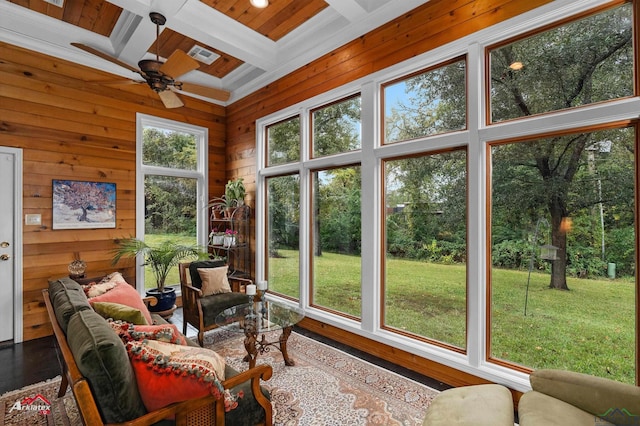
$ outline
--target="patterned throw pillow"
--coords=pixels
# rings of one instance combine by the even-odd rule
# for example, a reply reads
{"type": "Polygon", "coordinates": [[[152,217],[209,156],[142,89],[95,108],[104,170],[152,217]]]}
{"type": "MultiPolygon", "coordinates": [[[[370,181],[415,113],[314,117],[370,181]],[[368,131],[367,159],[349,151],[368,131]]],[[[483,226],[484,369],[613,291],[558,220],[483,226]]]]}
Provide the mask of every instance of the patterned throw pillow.
{"type": "Polygon", "coordinates": [[[232,291],[227,277],[228,267],[226,264],[225,266],[213,268],[199,268],[197,269],[202,281],[202,285],[201,289],[204,297],[205,296],[222,293],[228,293],[232,291]]]}
{"type": "Polygon", "coordinates": [[[132,341],[154,340],[180,345],[187,345],[186,339],[179,331],[175,324],[145,325],[137,325],[122,321],[109,321],[109,324],[125,343],[132,341]]]}
{"type": "Polygon", "coordinates": [[[123,282],[125,281],[120,272],[113,272],[102,279],[99,283],[93,282],[82,286],[88,299],[99,296],[107,292],[115,287],[119,282],[123,282]]]}
{"type": "Polygon", "coordinates": [[[187,346],[181,346],[158,341],[149,340],[140,342],[134,341],[128,343],[127,348],[135,374],[139,392],[147,411],[154,411],[173,403],[213,395],[217,398],[225,397],[225,409],[229,411],[237,406],[237,399],[244,395],[233,396],[224,389],[221,383],[224,379],[225,360],[215,352],[209,349],[187,346]]]}

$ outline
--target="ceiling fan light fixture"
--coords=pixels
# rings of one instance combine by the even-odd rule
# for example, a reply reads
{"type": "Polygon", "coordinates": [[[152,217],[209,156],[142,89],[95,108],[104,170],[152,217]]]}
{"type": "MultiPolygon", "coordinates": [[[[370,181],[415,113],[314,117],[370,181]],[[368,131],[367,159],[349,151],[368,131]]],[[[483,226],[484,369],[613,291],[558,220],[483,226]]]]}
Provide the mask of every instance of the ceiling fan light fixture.
{"type": "Polygon", "coordinates": [[[265,8],[269,5],[269,1],[267,0],[250,0],[251,5],[257,8],[265,8]]]}

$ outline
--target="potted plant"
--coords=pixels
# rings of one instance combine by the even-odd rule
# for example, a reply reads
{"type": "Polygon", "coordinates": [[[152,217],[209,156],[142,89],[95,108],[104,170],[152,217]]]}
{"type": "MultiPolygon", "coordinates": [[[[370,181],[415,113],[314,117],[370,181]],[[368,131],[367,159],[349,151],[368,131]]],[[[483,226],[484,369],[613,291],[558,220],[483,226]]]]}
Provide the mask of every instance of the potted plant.
{"type": "Polygon", "coordinates": [[[225,233],[223,232],[219,232],[217,228],[213,228],[210,234],[210,244],[215,246],[219,246],[223,245],[225,233]]]}
{"type": "Polygon", "coordinates": [[[232,247],[236,245],[236,240],[238,232],[234,230],[228,228],[225,232],[223,239],[223,245],[226,247],[232,247]]]}
{"type": "Polygon", "coordinates": [[[238,178],[233,180],[229,180],[225,186],[225,193],[224,197],[229,218],[230,217],[229,210],[234,210],[233,209],[244,205],[244,200],[246,193],[246,189],[243,182],[243,178],[238,178]]]}
{"type": "Polygon", "coordinates": [[[176,297],[175,288],[165,286],[165,282],[170,271],[175,266],[177,266],[180,261],[186,258],[196,258],[201,259],[208,258],[208,253],[204,251],[198,246],[189,246],[178,244],[170,240],[166,240],[157,245],[153,246],[149,245],[143,241],[133,238],[122,239],[117,241],[119,247],[114,250],[114,255],[112,264],[116,264],[122,257],[134,258],[140,256],[144,259],[143,265],[149,265],[154,275],[157,287],[147,291],[147,296],[153,296],[158,299],[158,303],[151,307],[153,311],[160,312],[171,309],[175,303],[176,297]]]}

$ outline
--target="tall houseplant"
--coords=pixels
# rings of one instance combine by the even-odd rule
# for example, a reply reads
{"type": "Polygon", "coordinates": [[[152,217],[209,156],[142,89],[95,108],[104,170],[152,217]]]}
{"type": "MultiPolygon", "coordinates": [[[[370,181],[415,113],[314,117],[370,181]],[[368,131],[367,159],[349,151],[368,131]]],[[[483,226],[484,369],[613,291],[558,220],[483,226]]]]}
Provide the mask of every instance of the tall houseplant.
{"type": "Polygon", "coordinates": [[[175,243],[169,240],[166,240],[157,245],[153,246],[135,238],[128,238],[117,241],[118,247],[114,251],[114,255],[112,263],[114,265],[123,257],[134,258],[141,256],[144,262],[143,265],[150,266],[156,282],[156,288],[147,291],[147,295],[156,297],[159,301],[152,309],[156,311],[164,311],[172,308],[176,300],[175,289],[172,287],[166,287],[165,285],[168,274],[173,267],[177,266],[180,261],[187,258],[196,258],[200,259],[208,257],[208,253],[197,246],[189,246],[175,243]]]}
{"type": "Polygon", "coordinates": [[[244,205],[244,200],[246,193],[246,189],[243,182],[243,178],[238,178],[233,180],[229,180],[225,186],[225,199],[228,207],[238,207],[244,205]]]}

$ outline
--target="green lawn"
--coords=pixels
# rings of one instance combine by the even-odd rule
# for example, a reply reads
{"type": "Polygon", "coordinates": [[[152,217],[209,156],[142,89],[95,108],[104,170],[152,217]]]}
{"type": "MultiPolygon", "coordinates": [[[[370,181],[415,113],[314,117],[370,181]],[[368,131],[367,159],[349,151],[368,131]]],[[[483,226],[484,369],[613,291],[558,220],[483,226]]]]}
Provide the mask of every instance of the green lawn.
{"type": "MultiPolygon", "coordinates": [[[[534,368],[557,368],[587,373],[628,383],[635,383],[634,351],[635,321],[635,283],[628,279],[604,280],[568,279],[569,292],[548,289],[549,274],[537,273],[531,274],[526,317],[524,311],[528,271],[518,271],[494,269],[492,294],[491,353],[493,357],[534,368]]],[[[390,259],[387,265],[388,284],[385,290],[386,306],[386,324],[413,333],[460,347],[465,347],[466,292],[465,287],[466,268],[461,265],[444,265],[398,259],[390,259]]],[[[324,253],[322,257],[316,259],[315,269],[320,276],[314,296],[314,303],[338,311],[360,316],[360,257],[324,253]]],[[[298,298],[298,252],[279,249],[280,257],[269,259],[269,284],[271,290],[298,298]]]]}

